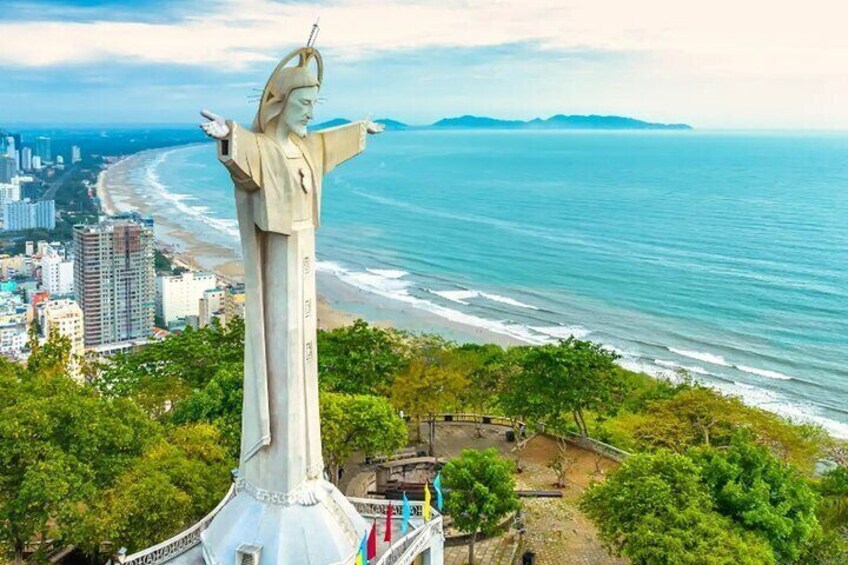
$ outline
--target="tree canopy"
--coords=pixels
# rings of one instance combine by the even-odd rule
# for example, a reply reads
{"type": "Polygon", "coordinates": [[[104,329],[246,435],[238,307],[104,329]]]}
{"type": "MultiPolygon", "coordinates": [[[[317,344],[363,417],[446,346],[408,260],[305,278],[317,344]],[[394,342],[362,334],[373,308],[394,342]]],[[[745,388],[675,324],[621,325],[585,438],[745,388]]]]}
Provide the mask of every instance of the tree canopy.
{"type": "Polygon", "coordinates": [[[144,545],[169,536],[210,510],[225,491],[233,461],[225,457],[216,432],[212,427],[165,427],[145,414],[130,398],[103,398],[97,390],[68,376],[67,343],[54,336],[32,352],[26,367],[2,361],[0,365],[0,542],[20,556],[26,543],[38,539],[57,539],[85,549],[95,555],[105,540],[133,548],[133,539],[141,542],[145,524],[164,537],[144,538],[144,545]],[[140,488],[163,489],[169,484],[183,493],[178,499],[159,499],[140,488]],[[164,518],[143,505],[179,502],[167,508],[174,520],[164,518]],[[134,526],[121,529],[120,522],[132,522],[134,526]],[[132,502],[132,494],[144,494],[132,502]],[[117,492],[124,498],[116,502],[117,492]]]}
{"type": "Polygon", "coordinates": [[[405,423],[398,415],[385,397],[366,395],[351,395],[338,393],[322,392],[320,398],[321,431],[323,454],[332,481],[337,482],[339,467],[355,452],[360,452],[367,456],[390,454],[405,445],[407,440],[407,429],[405,423]]]}
{"type": "Polygon", "coordinates": [[[629,557],[634,564],[726,564],[739,563],[749,565],[775,563],[774,555],[767,543],[737,526],[729,519],[714,511],[708,488],[701,482],[700,471],[694,462],[684,455],[661,450],[653,454],[634,455],[602,483],[595,483],[582,497],[579,507],[596,523],[602,540],[617,554],[629,557]]]}
{"type": "Polygon", "coordinates": [[[320,331],[318,335],[318,363],[321,387],[328,391],[356,394],[374,394],[386,392],[397,372],[401,370],[406,361],[401,337],[398,333],[367,325],[365,321],[358,319],[352,325],[327,331],[320,331]]]}
{"type": "Polygon", "coordinates": [[[134,400],[151,415],[158,417],[166,413],[171,406],[189,396],[194,389],[203,388],[222,366],[231,365],[241,368],[243,363],[244,324],[242,320],[236,318],[224,326],[214,323],[199,330],[190,327],[163,340],[152,341],[140,350],[117,355],[110,360],[95,383],[103,395],[110,397],[128,397],[134,400]]]}
{"type": "Polygon", "coordinates": [[[759,446],[750,441],[747,434],[737,433],[725,449],[705,448],[694,449],[691,453],[693,460],[700,470],[701,480],[708,488],[716,510],[746,529],[758,534],[768,542],[781,562],[793,562],[801,556],[807,543],[821,530],[816,515],[818,496],[796,470],[776,459],[765,447],[759,446]]]}
{"type": "Polygon", "coordinates": [[[471,534],[469,545],[469,564],[473,565],[475,544],[478,533],[492,533],[504,517],[518,509],[519,505],[515,491],[514,468],[512,462],[501,457],[495,447],[481,451],[469,449],[463,450],[460,456],[449,461],[442,470],[442,483],[445,490],[445,510],[451,516],[454,526],[461,531],[471,534]]]}
{"type": "Polygon", "coordinates": [[[622,384],[616,364],[617,355],[596,343],[569,338],[556,344],[516,349],[518,370],[508,375],[501,394],[501,404],[507,413],[543,422],[563,432],[568,418],[572,418],[582,435],[588,435],[584,412],[591,409],[600,412],[614,412],[617,403],[616,399],[622,384]]]}

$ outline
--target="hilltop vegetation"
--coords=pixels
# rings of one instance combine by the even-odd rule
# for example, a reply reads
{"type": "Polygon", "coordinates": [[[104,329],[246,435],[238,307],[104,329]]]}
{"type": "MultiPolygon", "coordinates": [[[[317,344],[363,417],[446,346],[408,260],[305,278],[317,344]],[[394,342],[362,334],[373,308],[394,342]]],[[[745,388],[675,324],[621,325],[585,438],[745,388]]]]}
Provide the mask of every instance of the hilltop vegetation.
{"type": "MultiPolygon", "coordinates": [[[[437,337],[376,328],[359,321],[348,327],[319,333],[319,367],[325,459],[335,480],[338,466],[354,452],[375,455],[391,452],[408,442],[400,410],[415,423],[431,423],[429,437],[416,440],[433,443],[436,414],[461,411],[509,415],[550,430],[590,435],[634,453],[620,468],[588,491],[581,504],[612,552],[627,556],[635,563],[842,563],[846,557],[844,532],[848,526],[848,470],[841,467],[820,480],[811,477],[816,459],[837,445],[817,427],[792,423],[685,379],[673,384],[617,367],[615,354],[592,342],[571,339],[552,345],[504,349],[495,345],[456,344],[437,337]]],[[[223,328],[217,325],[176,334],[100,366],[87,360],[81,368],[87,382],[80,385],[68,377],[68,344],[54,338],[35,351],[27,367],[0,362],[0,542],[8,554],[22,553],[25,543],[47,538],[74,544],[92,555],[107,554],[124,545],[132,552],[169,537],[208,512],[228,489],[230,469],[237,465],[241,412],[244,327],[238,320],[223,328]]]]}

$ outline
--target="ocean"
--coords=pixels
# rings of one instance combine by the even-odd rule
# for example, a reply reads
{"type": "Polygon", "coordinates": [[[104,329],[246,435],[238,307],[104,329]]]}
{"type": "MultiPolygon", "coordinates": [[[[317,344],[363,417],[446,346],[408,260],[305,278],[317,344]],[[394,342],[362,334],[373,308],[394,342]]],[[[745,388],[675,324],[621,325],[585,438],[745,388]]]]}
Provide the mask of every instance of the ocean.
{"type": "MultiPolygon", "coordinates": [[[[623,366],[668,377],[681,367],[701,381],[783,415],[820,424],[835,436],[848,437],[848,137],[835,133],[475,131],[428,131],[389,132],[369,138],[367,153],[338,167],[325,181],[322,224],[318,237],[320,290],[332,304],[372,320],[385,320],[414,330],[424,327],[463,339],[447,327],[479,328],[521,342],[540,344],[573,335],[603,343],[619,352],[623,366]],[[351,293],[368,299],[347,300],[351,293]]],[[[209,143],[147,152],[130,174],[159,213],[207,241],[238,248],[232,184],[209,143]]]]}

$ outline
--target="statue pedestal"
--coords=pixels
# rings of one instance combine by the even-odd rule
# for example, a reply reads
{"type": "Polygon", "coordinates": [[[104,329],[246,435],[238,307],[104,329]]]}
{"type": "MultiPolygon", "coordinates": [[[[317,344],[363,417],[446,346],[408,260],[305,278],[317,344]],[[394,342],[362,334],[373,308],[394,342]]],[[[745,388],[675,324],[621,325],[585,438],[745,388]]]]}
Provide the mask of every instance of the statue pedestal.
{"type": "Polygon", "coordinates": [[[321,479],[308,482],[291,494],[285,495],[256,488],[241,479],[238,484],[238,494],[224,506],[201,536],[203,558],[206,565],[259,565],[259,561],[245,559],[239,555],[239,550],[259,551],[261,562],[284,565],[308,563],[325,565],[354,563],[359,544],[369,525],[335,486],[321,479]]]}

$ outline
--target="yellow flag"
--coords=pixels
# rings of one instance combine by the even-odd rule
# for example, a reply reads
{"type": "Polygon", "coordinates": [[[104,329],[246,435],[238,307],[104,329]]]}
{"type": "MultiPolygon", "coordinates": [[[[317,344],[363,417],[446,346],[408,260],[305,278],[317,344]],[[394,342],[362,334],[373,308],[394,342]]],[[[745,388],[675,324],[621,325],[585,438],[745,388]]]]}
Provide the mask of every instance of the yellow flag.
{"type": "Polygon", "coordinates": [[[363,565],[362,559],[362,555],[360,551],[357,551],[355,565],[363,565]]]}
{"type": "Polygon", "coordinates": [[[423,518],[425,521],[429,521],[431,514],[431,495],[428,483],[425,483],[424,503],[423,508],[423,518]]]}

